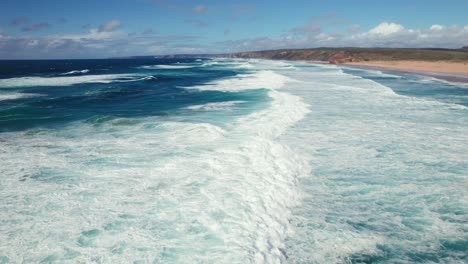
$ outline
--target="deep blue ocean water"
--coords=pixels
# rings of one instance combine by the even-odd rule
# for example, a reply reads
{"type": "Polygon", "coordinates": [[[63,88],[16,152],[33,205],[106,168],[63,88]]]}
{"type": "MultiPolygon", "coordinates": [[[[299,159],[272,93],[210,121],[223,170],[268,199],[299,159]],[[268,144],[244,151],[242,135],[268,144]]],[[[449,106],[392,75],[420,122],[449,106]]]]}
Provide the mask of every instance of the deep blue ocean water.
{"type": "Polygon", "coordinates": [[[465,263],[468,259],[468,182],[468,86],[412,74],[283,61],[225,59],[150,59],[26,61],[0,61],[0,263],[396,263],[465,263]]]}

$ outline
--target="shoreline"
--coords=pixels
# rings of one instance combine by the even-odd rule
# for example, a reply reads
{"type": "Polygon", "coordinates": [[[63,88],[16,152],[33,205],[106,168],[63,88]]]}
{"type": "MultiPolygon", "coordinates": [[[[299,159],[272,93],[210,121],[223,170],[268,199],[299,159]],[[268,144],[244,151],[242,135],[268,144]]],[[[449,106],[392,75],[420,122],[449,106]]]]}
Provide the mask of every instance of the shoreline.
{"type": "Polygon", "coordinates": [[[468,63],[458,62],[445,62],[441,61],[437,62],[415,61],[375,61],[371,62],[349,62],[336,65],[339,65],[353,67],[384,70],[390,70],[405,73],[414,73],[447,81],[453,82],[468,83],[468,63]]]}

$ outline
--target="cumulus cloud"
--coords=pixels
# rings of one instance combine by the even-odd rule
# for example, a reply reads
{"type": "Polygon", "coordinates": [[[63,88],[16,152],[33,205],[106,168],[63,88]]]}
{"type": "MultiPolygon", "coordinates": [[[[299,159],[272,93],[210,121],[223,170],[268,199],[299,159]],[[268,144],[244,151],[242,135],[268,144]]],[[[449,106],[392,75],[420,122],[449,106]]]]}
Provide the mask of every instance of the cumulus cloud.
{"type": "MultiPolygon", "coordinates": [[[[190,35],[160,35],[150,29],[142,31],[128,33],[120,29],[121,22],[117,20],[112,20],[99,27],[89,26],[85,33],[75,34],[44,35],[40,37],[34,36],[10,36],[5,33],[0,33],[0,59],[57,58],[94,58],[139,55],[149,55],[183,53],[220,53],[270,49],[291,48],[336,47],[348,46],[367,47],[420,47],[459,48],[468,44],[468,25],[462,26],[455,25],[451,26],[435,24],[423,29],[416,29],[406,28],[401,24],[389,22],[383,22],[368,30],[361,29],[358,25],[351,25],[336,32],[328,32],[322,23],[313,22],[295,27],[278,36],[260,36],[256,38],[235,39],[203,45],[199,44],[201,37],[190,35]]],[[[200,26],[205,26],[201,20],[189,20],[185,22],[200,26]]],[[[224,32],[225,39],[233,36],[228,28],[224,32]]],[[[32,26],[40,29],[44,26],[32,26]]]]}
{"type": "Polygon", "coordinates": [[[468,26],[450,26],[434,25],[426,29],[409,29],[398,23],[382,22],[370,30],[362,32],[358,25],[354,25],[343,32],[336,32],[332,33],[320,31],[318,26],[313,26],[314,23],[290,29],[289,34],[284,34],[278,37],[262,37],[221,42],[220,45],[233,52],[238,51],[260,50],[265,49],[298,48],[329,47],[348,47],[352,46],[361,47],[388,47],[419,48],[460,48],[467,45],[468,41],[468,26]]]}
{"type": "Polygon", "coordinates": [[[403,31],[405,29],[401,24],[383,22],[374,28],[369,31],[370,34],[383,35],[389,35],[403,31]]]}
{"type": "Polygon", "coordinates": [[[431,30],[437,31],[442,30],[445,28],[444,26],[436,24],[435,24],[431,26],[430,29],[431,30]]]}
{"type": "Polygon", "coordinates": [[[0,34],[0,59],[39,59],[78,58],[99,58],[116,57],[138,55],[149,55],[179,53],[183,52],[206,53],[206,49],[194,43],[199,37],[187,35],[169,35],[163,36],[155,34],[156,32],[150,29],[145,30],[133,35],[120,30],[106,31],[102,31],[98,28],[90,28],[87,33],[79,34],[71,34],[49,35],[39,37],[31,36],[9,36],[0,34]]]}
{"type": "Polygon", "coordinates": [[[372,29],[368,32],[360,33],[353,35],[348,39],[344,39],[345,42],[349,42],[351,44],[363,46],[402,47],[408,47],[419,48],[423,47],[452,48],[460,48],[468,43],[468,27],[463,27],[456,25],[447,27],[439,25],[434,25],[427,29],[408,29],[399,24],[385,22],[372,29]]]}
{"type": "Polygon", "coordinates": [[[109,32],[113,31],[121,26],[121,22],[118,20],[110,20],[99,27],[99,32],[109,32]]]}

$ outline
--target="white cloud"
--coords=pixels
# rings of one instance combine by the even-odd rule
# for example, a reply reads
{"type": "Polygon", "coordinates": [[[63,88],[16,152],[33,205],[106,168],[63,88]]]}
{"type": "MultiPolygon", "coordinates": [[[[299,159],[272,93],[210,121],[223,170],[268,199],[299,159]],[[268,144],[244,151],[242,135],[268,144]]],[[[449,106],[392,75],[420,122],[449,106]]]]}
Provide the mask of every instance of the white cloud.
{"type": "MultiPolygon", "coordinates": [[[[423,47],[446,48],[459,48],[465,45],[464,43],[468,43],[468,31],[463,27],[456,25],[447,27],[440,25],[434,25],[427,29],[407,29],[400,25],[392,23],[388,24],[384,27],[380,27],[383,23],[368,32],[360,34],[356,34],[352,36],[351,44],[358,46],[373,47],[377,46],[386,47],[408,47],[419,48],[423,47]],[[380,34],[375,34],[375,28],[383,29],[380,34]],[[393,24],[393,26],[387,26],[393,24]]],[[[347,38],[342,41],[349,41],[347,38]]]]}
{"type": "Polygon", "coordinates": [[[126,32],[120,30],[108,31],[101,31],[96,28],[94,28],[83,34],[69,34],[51,35],[38,37],[32,36],[10,36],[0,35],[0,59],[36,59],[77,58],[98,58],[140,55],[172,54],[184,52],[201,53],[208,53],[205,47],[198,46],[195,42],[198,38],[194,36],[184,35],[168,35],[164,36],[155,34],[148,30],[136,35],[130,35],[126,32]]]}
{"type": "Polygon", "coordinates": [[[121,22],[118,20],[111,20],[107,22],[99,27],[99,32],[109,32],[113,31],[121,26],[121,22]]]}
{"type": "Polygon", "coordinates": [[[81,34],[57,35],[53,36],[54,38],[69,39],[78,41],[93,40],[106,40],[115,38],[123,36],[125,34],[121,31],[101,31],[98,29],[91,29],[87,32],[89,33],[81,34]]]}
{"type": "Polygon", "coordinates": [[[434,25],[427,29],[407,29],[402,24],[383,22],[368,31],[362,32],[357,25],[345,31],[332,33],[323,31],[317,34],[311,34],[305,30],[297,30],[308,26],[296,27],[289,31],[289,33],[276,38],[268,37],[262,37],[250,39],[233,40],[220,43],[226,50],[235,51],[243,51],[269,49],[296,48],[333,47],[377,47],[422,48],[460,48],[467,45],[468,41],[468,25],[462,26],[456,25],[452,26],[434,25]]]}
{"type": "Polygon", "coordinates": [[[369,31],[369,33],[379,35],[389,35],[403,31],[405,29],[401,24],[383,22],[374,28],[369,31]]]}
{"type": "Polygon", "coordinates": [[[28,42],[27,43],[28,46],[37,46],[39,43],[39,41],[35,39],[34,39],[32,40],[31,40],[28,42]]]}
{"type": "Polygon", "coordinates": [[[445,27],[441,25],[435,24],[431,26],[430,29],[431,30],[436,31],[443,30],[445,27]]]}
{"type": "MultiPolygon", "coordinates": [[[[338,32],[329,32],[318,23],[310,23],[292,28],[279,36],[261,36],[257,38],[237,39],[202,45],[198,44],[199,37],[182,35],[182,36],[155,34],[150,30],[130,34],[120,29],[121,23],[117,20],[112,20],[97,28],[91,28],[86,33],[50,35],[40,37],[32,36],[12,36],[0,31],[0,59],[57,58],[82,58],[142,55],[173,54],[178,53],[218,53],[287,48],[344,47],[409,47],[459,48],[468,45],[468,25],[459,26],[435,25],[424,29],[406,28],[402,24],[384,22],[367,31],[362,30],[357,24],[338,32]]],[[[230,30],[226,30],[223,36],[230,37],[230,30]]]]}

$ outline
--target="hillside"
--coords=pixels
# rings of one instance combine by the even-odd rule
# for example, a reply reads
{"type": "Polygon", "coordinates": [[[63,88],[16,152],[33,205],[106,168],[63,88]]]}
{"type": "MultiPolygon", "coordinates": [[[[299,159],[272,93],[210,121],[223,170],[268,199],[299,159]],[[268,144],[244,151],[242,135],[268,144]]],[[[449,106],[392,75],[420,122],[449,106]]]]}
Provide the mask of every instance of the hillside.
{"type": "Polygon", "coordinates": [[[315,49],[295,49],[273,50],[235,53],[227,55],[230,57],[239,58],[258,58],[278,60],[294,60],[321,61],[335,64],[353,62],[380,61],[425,61],[432,62],[436,61],[459,62],[468,62],[468,49],[414,49],[392,48],[317,48],[315,49]]]}

